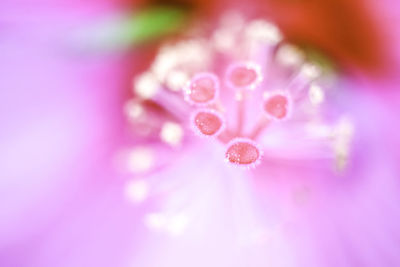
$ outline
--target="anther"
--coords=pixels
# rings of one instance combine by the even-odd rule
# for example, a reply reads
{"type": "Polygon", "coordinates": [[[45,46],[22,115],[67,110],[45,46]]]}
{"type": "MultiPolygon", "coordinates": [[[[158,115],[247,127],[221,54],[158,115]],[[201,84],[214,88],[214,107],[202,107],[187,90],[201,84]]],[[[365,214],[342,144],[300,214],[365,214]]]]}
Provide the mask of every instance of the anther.
{"type": "Polygon", "coordinates": [[[299,72],[291,81],[288,86],[288,89],[295,95],[299,94],[300,93],[305,89],[307,90],[310,86],[312,82],[316,80],[321,74],[321,70],[317,65],[309,63],[305,63],[301,68],[299,72]]]}

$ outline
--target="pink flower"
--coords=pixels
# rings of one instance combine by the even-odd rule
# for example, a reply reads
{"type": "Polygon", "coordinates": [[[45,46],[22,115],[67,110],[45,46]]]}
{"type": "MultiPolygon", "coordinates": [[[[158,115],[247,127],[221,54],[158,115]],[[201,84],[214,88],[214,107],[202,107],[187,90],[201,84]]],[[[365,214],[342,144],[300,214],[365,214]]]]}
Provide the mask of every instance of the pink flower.
{"type": "Polygon", "coordinates": [[[377,101],[373,93],[350,90],[361,84],[343,76],[336,79],[314,65],[305,62],[301,52],[295,48],[281,43],[280,34],[274,26],[259,20],[247,22],[235,15],[227,17],[208,39],[188,39],[163,47],[148,71],[134,78],[134,91],[137,95],[128,104],[127,112],[133,125],[132,134],[143,140],[127,160],[136,177],[127,184],[127,196],[137,204],[148,199],[155,203],[153,208],[144,218],[145,225],[156,233],[155,240],[165,236],[171,238],[160,251],[149,250],[159,256],[136,259],[135,264],[141,266],[375,266],[386,265],[395,266],[400,260],[394,250],[396,239],[390,237],[384,229],[395,231],[398,217],[391,214],[398,208],[385,206],[389,194],[390,201],[398,201],[396,191],[390,184],[396,184],[396,155],[382,143],[393,139],[393,135],[379,135],[375,130],[383,129],[391,116],[387,112],[392,109],[377,101]],[[235,165],[250,166],[244,170],[226,163],[224,159],[235,165]]]}
{"type": "MultiPolygon", "coordinates": [[[[391,89],[397,85],[387,81],[376,81],[361,75],[357,79],[309,65],[302,51],[284,42],[274,25],[235,16],[226,18],[213,34],[204,33],[163,46],[150,68],[134,77],[134,96],[126,102],[126,77],[131,76],[130,57],[124,52],[90,55],[76,54],[75,30],[119,9],[113,2],[77,3],[36,7],[7,3],[1,14],[2,43],[1,90],[2,151],[1,155],[0,266],[137,266],[142,267],[159,266],[397,266],[400,260],[397,252],[399,147],[397,135],[398,94],[391,89]]],[[[79,30],[78,41],[86,41],[79,30]]],[[[140,58],[141,49],[137,49],[135,59],[140,58]]]]}
{"type": "Polygon", "coordinates": [[[225,156],[226,160],[237,165],[249,167],[259,164],[263,151],[275,158],[291,158],[295,155],[323,158],[336,157],[345,162],[347,156],[353,131],[351,123],[346,120],[345,125],[335,129],[335,113],[327,108],[324,89],[334,90],[331,79],[324,78],[322,69],[313,63],[307,62],[306,55],[293,45],[285,44],[278,29],[272,24],[263,20],[244,21],[238,13],[227,14],[208,40],[197,37],[164,46],[160,50],[149,70],[135,77],[134,82],[135,97],[127,103],[125,111],[133,126],[133,133],[149,140],[161,139],[167,145],[176,147],[186,143],[191,143],[191,129],[200,136],[209,137],[206,141],[212,142],[216,139],[223,144],[227,144],[225,156]],[[154,109],[155,105],[164,112],[157,114],[154,109]]]}

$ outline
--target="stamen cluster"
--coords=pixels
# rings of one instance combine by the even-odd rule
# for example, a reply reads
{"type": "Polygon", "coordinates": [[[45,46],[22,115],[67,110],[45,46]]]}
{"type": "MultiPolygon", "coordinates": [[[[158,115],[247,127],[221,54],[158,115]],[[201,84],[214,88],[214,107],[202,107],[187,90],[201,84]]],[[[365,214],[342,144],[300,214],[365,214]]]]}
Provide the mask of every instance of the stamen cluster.
{"type": "Polygon", "coordinates": [[[257,165],[260,161],[262,151],[257,143],[257,138],[268,125],[273,122],[277,122],[289,119],[292,111],[293,99],[292,101],[293,86],[298,88],[300,81],[302,87],[308,86],[315,77],[311,75],[304,75],[304,71],[299,73],[304,77],[295,77],[298,81],[284,90],[271,92],[264,90],[262,99],[258,108],[261,115],[261,119],[253,125],[253,130],[248,133],[243,132],[246,114],[246,101],[253,96],[251,95],[259,90],[263,91],[260,85],[264,78],[261,66],[254,62],[236,62],[229,65],[221,80],[215,73],[203,72],[195,75],[186,85],[184,91],[186,100],[195,107],[202,107],[195,109],[191,118],[191,124],[196,133],[202,136],[213,137],[227,144],[225,155],[226,160],[232,164],[249,167],[257,165]],[[234,108],[236,112],[225,108],[223,102],[218,98],[221,89],[227,91],[225,94],[236,95],[234,108]],[[233,112],[237,114],[236,119],[236,128],[227,125],[226,112],[233,112]]]}
{"type": "Polygon", "coordinates": [[[301,129],[304,133],[304,145],[314,138],[324,140],[336,151],[337,143],[347,145],[337,153],[343,160],[343,154],[347,155],[350,136],[337,133],[334,126],[325,124],[318,109],[325,100],[324,86],[320,83],[322,70],[317,64],[308,62],[304,54],[298,48],[284,42],[279,30],[271,23],[261,20],[254,20],[246,24],[243,20],[225,20],[209,39],[198,37],[163,46],[149,70],[136,77],[133,84],[135,96],[127,105],[127,114],[136,132],[147,138],[157,138],[172,147],[180,146],[187,135],[186,128],[191,129],[199,136],[219,140],[225,147],[225,160],[231,164],[248,168],[259,164],[267,144],[284,143],[284,153],[293,139],[282,140],[286,134],[280,135],[280,140],[268,139],[268,128],[283,128],[289,133],[294,124],[301,120],[301,129]],[[289,125],[286,130],[282,125],[289,125]]]}

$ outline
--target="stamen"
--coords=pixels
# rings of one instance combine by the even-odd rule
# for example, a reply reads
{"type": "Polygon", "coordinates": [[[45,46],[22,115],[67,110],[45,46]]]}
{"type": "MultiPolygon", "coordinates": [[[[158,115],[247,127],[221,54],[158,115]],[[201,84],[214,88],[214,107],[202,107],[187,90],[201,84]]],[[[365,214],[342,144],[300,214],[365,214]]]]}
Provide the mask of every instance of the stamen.
{"type": "Polygon", "coordinates": [[[126,159],[127,167],[130,172],[137,173],[142,173],[148,171],[153,166],[154,162],[154,152],[151,148],[147,147],[137,147],[130,151],[126,159]]]}
{"type": "Polygon", "coordinates": [[[183,137],[184,133],[182,128],[178,123],[172,122],[167,122],[163,124],[160,134],[160,137],[162,141],[171,146],[178,146],[181,144],[183,137]]]}
{"type": "Polygon", "coordinates": [[[270,125],[271,120],[267,118],[264,116],[263,115],[255,126],[253,130],[249,136],[252,140],[256,140],[259,136],[264,130],[265,129],[270,125]]]}
{"type": "Polygon", "coordinates": [[[235,135],[228,129],[226,129],[220,133],[217,138],[221,143],[226,144],[230,142],[235,135]]]}
{"type": "Polygon", "coordinates": [[[251,167],[256,165],[259,163],[262,153],[257,144],[253,140],[246,138],[235,138],[228,144],[227,149],[225,155],[227,161],[233,164],[242,166],[251,167]]]}
{"type": "Polygon", "coordinates": [[[181,99],[176,94],[166,90],[164,90],[164,86],[160,83],[158,79],[154,73],[150,71],[147,71],[134,78],[133,83],[133,90],[136,95],[140,98],[144,100],[151,100],[162,106],[178,118],[182,118],[184,114],[187,110],[187,105],[181,101],[181,99]]]}
{"type": "Polygon", "coordinates": [[[314,64],[308,63],[306,64],[304,64],[304,65],[301,69],[300,73],[304,76],[307,77],[312,80],[317,78],[321,73],[321,71],[319,67],[314,64]]]}
{"type": "Polygon", "coordinates": [[[246,63],[238,63],[234,64],[229,67],[226,75],[226,79],[228,84],[231,88],[238,89],[245,89],[254,90],[258,84],[262,81],[261,69],[259,65],[251,62],[246,63]]]}
{"type": "Polygon", "coordinates": [[[275,94],[267,96],[265,100],[264,101],[263,108],[266,115],[271,119],[277,120],[281,120],[286,119],[290,115],[291,103],[289,98],[286,94],[282,93],[275,93],[275,94]]]}
{"type": "Polygon", "coordinates": [[[146,200],[146,199],[149,195],[149,186],[147,182],[143,180],[131,180],[133,181],[129,181],[125,187],[125,192],[126,198],[134,203],[140,203],[146,200]]]}
{"type": "Polygon", "coordinates": [[[334,128],[333,135],[333,148],[335,153],[336,165],[337,170],[342,171],[347,166],[349,159],[350,149],[350,145],[352,141],[354,133],[354,126],[351,120],[344,116],[340,120],[334,128]]]}
{"type": "MultiPolygon", "coordinates": [[[[299,117],[318,110],[318,106],[324,102],[324,91],[315,83],[321,73],[321,67],[306,60],[305,54],[293,45],[282,43],[282,35],[278,28],[265,20],[253,20],[246,24],[241,17],[230,16],[214,34],[212,42],[198,38],[164,46],[160,50],[150,70],[144,72],[134,80],[134,92],[139,101],[126,103],[125,112],[135,126],[143,124],[148,135],[158,133],[161,141],[171,146],[181,146],[185,133],[181,122],[187,122],[187,115],[194,108],[201,108],[194,110],[190,119],[190,125],[197,134],[204,137],[210,137],[226,145],[225,156],[226,160],[234,165],[248,167],[258,164],[263,153],[256,141],[273,122],[286,120],[291,116],[293,108],[300,104],[296,110],[299,117]],[[213,62],[214,54],[219,59],[227,60],[244,59],[257,61],[233,61],[224,72],[223,78],[210,72],[195,73],[215,67],[218,74],[220,63],[213,62]],[[152,119],[151,109],[143,104],[149,102],[154,103],[168,113],[157,119],[152,119]],[[267,72],[272,75],[263,86],[266,91],[260,100],[260,96],[263,92],[254,92],[260,85],[267,72]],[[282,88],[286,91],[271,91],[267,89],[282,88]],[[261,65],[256,63],[259,58],[264,59],[261,65]],[[189,102],[190,106],[182,100],[182,96],[189,102]],[[310,109],[304,105],[312,105],[316,108],[310,109]],[[225,90],[224,86],[234,90],[225,90]],[[219,80],[223,79],[223,85],[219,80]],[[302,101],[308,98],[308,102],[302,101]]],[[[347,162],[348,149],[350,138],[345,134],[337,134],[333,146],[336,153],[339,169],[347,162]]],[[[152,166],[153,161],[136,159],[146,157],[143,153],[134,159],[131,169],[136,172],[143,171],[152,166]]],[[[141,199],[144,194],[142,183],[129,187],[134,198],[141,199]]],[[[286,132],[278,132],[279,138],[284,139],[287,132],[296,136],[297,125],[289,125],[286,132]]],[[[269,136],[262,140],[265,145],[271,140],[275,143],[280,142],[269,136]]],[[[294,146],[284,141],[282,151],[286,154],[286,149],[294,146]]]]}
{"type": "Polygon", "coordinates": [[[150,99],[157,94],[157,93],[160,89],[161,86],[154,74],[152,72],[148,71],[149,72],[145,72],[138,76],[133,80],[133,88],[135,93],[140,97],[144,99],[150,99]]]}
{"type": "Polygon", "coordinates": [[[202,109],[195,112],[192,117],[192,123],[197,133],[198,133],[203,136],[216,136],[218,135],[224,130],[225,126],[224,119],[222,115],[216,111],[215,110],[207,109],[202,109]]]}
{"type": "Polygon", "coordinates": [[[139,101],[131,100],[130,100],[126,102],[124,106],[124,111],[126,115],[128,118],[129,119],[133,121],[136,120],[142,116],[143,116],[144,112],[144,108],[143,107],[140,103],[139,101]]]}
{"type": "Polygon", "coordinates": [[[262,42],[267,44],[274,45],[278,44],[283,38],[281,33],[279,29],[273,24],[267,21],[261,19],[257,19],[250,22],[247,26],[245,32],[245,36],[248,38],[262,42]]]}
{"type": "Polygon", "coordinates": [[[196,75],[189,83],[185,90],[186,96],[186,100],[195,105],[199,106],[203,106],[208,105],[214,103],[218,96],[219,92],[219,80],[217,76],[211,73],[201,73],[196,75]]]}
{"type": "Polygon", "coordinates": [[[168,89],[172,91],[177,92],[181,90],[187,82],[188,80],[188,75],[184,71],[174,70],[170,72],[169,72],[166,78],[166,84],[168,89]]]}
{"type": "Polygon", "coordinates": [[[303,61],[304,63],[305,56],[303,52],[297,47],[291,44],[283,44],[278,50],[276,54],[276,60],[282,65],[286,67],[298,67],[303,61]]]}
{"type": "Polygon", "coordinates": [[[308,89],[313,81],[317,79],[320,75],[321,73],[321,69],[317,66],[315,64],[307,63],[302,66],[302,67],[298,74],[292,80],[288,85],[288,89],[295,95],[302,92],[304,89],[308,89]]]}
{"type": "MultiPolygon", "coordinates": [[[[211,52],[206,41],[201,38],[194,38],[190,39],[185,39],[176,43],[170,43],[161,46],[151,67],[151,71],[155,74],[156,78],[162,83],[167,83],[171,72],[178,71],[183,71],[185,75],[208,67],[211,60],[211,52]]],[[[173,89],[179,90],[176,88],[168,88],[173,89]]]]}
{"type": "Polygon", "coordinates": [[[243,128],[244,127],[246,104],[246,94],[245,90],[239,90],[241,91],[237,92],[235,97],[238,104],[237,109],[237,130],[236,134],[239,136],[243,135],[242,134],[243,128]]]}
{"type": "Polygon", "coordinates": [[[311,103],[315,106],[319,105],[320,104],[324,101],[325,97],[323,89],[319,86],[315,84],[313,84],[310,86],[309,93],[309,99],[311,103]]]}

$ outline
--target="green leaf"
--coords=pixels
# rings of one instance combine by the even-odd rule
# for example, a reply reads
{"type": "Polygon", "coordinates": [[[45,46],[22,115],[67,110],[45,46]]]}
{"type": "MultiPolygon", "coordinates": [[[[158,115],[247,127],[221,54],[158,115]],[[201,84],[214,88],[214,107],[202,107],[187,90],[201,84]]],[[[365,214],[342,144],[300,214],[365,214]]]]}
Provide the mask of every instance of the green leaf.
{"type": "Polygon", "coordinates": [[[126,31],[123,32],[123,36],[125,40],[129,43],[141,43],[153,40],[166,35],[179,31],[183,26],[186,21],[187,17],[184,11],[180,9],[176,8],[166,7],[156,7],[140,11],[129,20],[127,22],[125,26],[126,31]]]}
{"type": "Polygon", "coordinates": [[[153,7],[139,10],[132,14],[120,14],[101,21],[98,21],[88,27],[84,27],[73,35],[71,40],[73,45],[78,47],[78,49],[88,52],[103,52],[128,49],[133,46],[156,40],[165,36],[182,30],[188,18],[187,14],[184,9],[173,7],[153,7]]]}

